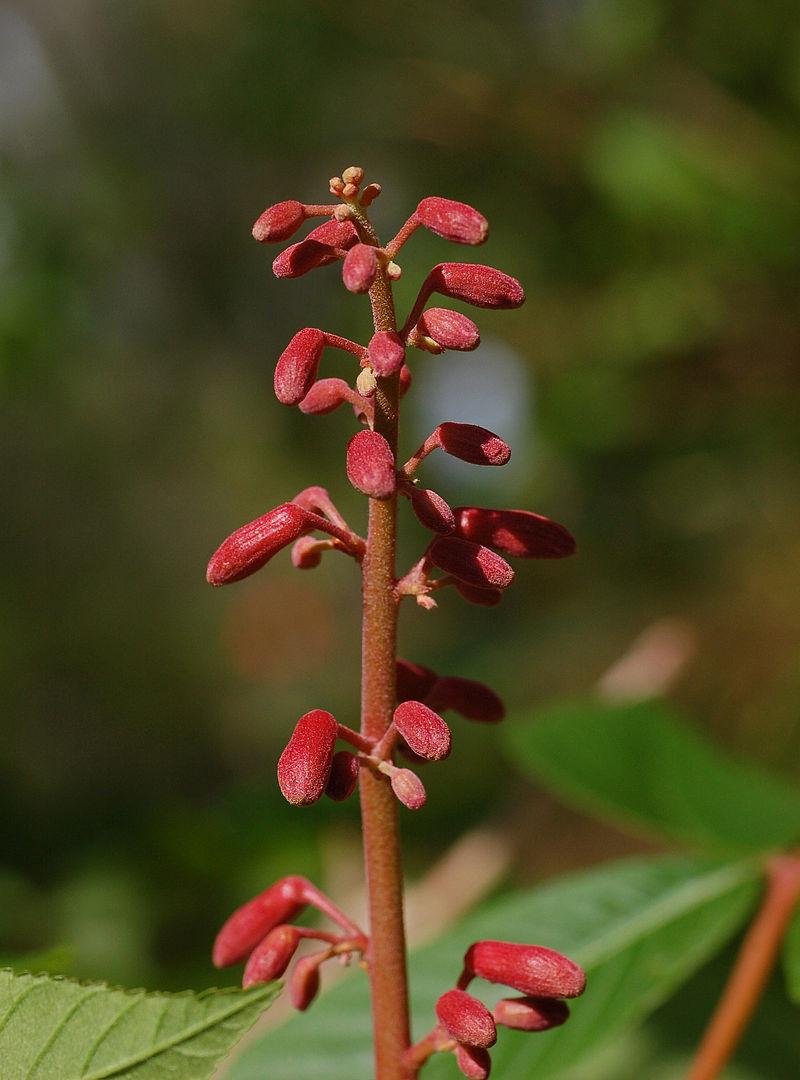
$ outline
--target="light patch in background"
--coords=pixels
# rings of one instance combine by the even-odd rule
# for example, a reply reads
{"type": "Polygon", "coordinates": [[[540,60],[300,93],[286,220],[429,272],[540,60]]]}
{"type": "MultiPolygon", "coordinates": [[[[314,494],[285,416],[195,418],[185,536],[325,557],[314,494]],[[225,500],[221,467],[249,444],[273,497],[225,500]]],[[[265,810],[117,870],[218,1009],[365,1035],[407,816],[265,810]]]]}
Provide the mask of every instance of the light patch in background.
{"type": "Polygon", "coordinates": [[[4,141],[13,139],[29,147],[31,135],[31,122],[40,120],[50,112],[59,100],[55,83],[42,47],[29,23],[9,5],[0,3],[0,136],[4,141]]]}

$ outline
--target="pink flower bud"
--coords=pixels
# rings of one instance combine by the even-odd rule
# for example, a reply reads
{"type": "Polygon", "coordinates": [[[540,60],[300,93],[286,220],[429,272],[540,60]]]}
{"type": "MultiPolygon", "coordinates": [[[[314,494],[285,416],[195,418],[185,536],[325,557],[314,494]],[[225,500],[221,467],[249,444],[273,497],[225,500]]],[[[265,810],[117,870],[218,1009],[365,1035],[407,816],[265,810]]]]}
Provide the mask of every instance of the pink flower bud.
{"type": "Polygon", "coordinates": [[[501,438],[487,429],[473,424],[446,422],[439,425],[434,434],[439,446],[450,455],[473,464],[499,466],[507,463],[511,455],[510,448],[501,438]]]}
{"type": "Polygon", "coordinates": [[[384,437],[378,433],[370,430],[364,430],[357,433],[348,444],[346,460],[346,469],[348,478],[353,486],[364,494],[377,499],[389,499],[395,491],[396,483],[395,462],[390,446],[384,437]]]}
{"type": "Polygon", "coordinates": [[[252,229],[252,235],[258,242],[284,241],[293,235],[305,219],[305,209],[302,203],[295,200],[288,200],[269,207],[259,216],[252,229]]]}
{"type": "Polygon", "coordinates": [[[481,245],[488,237],[488,222],[478,211],[466,204],[445,198],[431,196],[422,200],[417,207],[416,216],[423,226],[438,235],[453,242],[471,245],[481,245]]]}
{"type": "Polygon", "coordinates": [[[300,1011],[305,1011],[315,999],[320,987],[319,956],[312,955],[301,958],[296,964],[289,983],[289,994],[291,1002],[294,1008],[300,1011]]]}
{"type": "Polygon", "coordinates": [[[279,401],[288,406],[297,405],[306,397],[314,382],[325,345],[324,334],[319,329],[310,327],[299,330],[292,338],[278,360],[274,375],[274,386],[275,394],[279,401]]]}
{"type": "Polygon", "coordinates": [[[473,351],[480,343],[480,333],[474,322],[461,313],[441,308],[428,308],[419,318],[416,328],[420,334],[430,338],[443,349],[458,351],[473,351]]]}
{"type": "Polygon", "coordinates": [[[491,607],[495,606],[501,602],[503,595],[502,590],[495,588],[480,588],[468,585],[460,581],[455,581],[454,584],[457,591],[464,599],[471,603],[482,606],[491,607]]]}
{"type": "Polygon", "coordinates": [[[342,404],[350,400],[352,396],[351,388],[345,380],[338,378],[327,378],[315,381],[299,404],[300,411],[308,415],[322,415],[332,412],[342,404]]]}
{"type": "Polygon", "coordinates": [[[402,341],[397,333],[388,331],[379,331],[374,334],[369,343],[367,350],[369,362],[378,377],[387,377],[397,374],[402,368],[405,356],[405,351],[402,341]]]}
{"type": "Polygon", "coordinates": [[[303,570],[315,568],[320,565],[322,552],[320,546],[320,542],[312,537],[306,536],[297,540],[292,547],[291,560],[294,567],[303,570]]]}
{"type": "Polygon", "coordinates": [[[281,549],[316,527],[314,517],[306,511],[292,503],[284,503],[261,517],[239,528],[222,543],[209,562],[207,570],[207,581],[214,586],[220,586],[241,580],[260,569],[281,549]]]}
{"type": "Polygon", "coordinates": [[[451,748],[451,734],[448,726],[438,714],[419,701],[407,700],[399,705],[394,713],[393,720],[394,726],[402,736],[413,753],[428,760],[441,760],[449,755],[451,748]]]}
{"type": "Polygon", "coordinates": [[[423,783],[415,773],[408,769],[400,768],[393,771],[390,778],[391,786],[396,796],[408,809],[417,810],[423,806],[426,800],[426,793],[423,783]]]}
{"type": "Polygon", "coordinates": [[[401,398],[407,393],[411,386],[413,377],[410,368],[405,364],[403,364],[400,370],[399,377],[399,396],[401,398]]]}
{"type": "Polygon", "coordinates": [[[450,1036],[460,1043],[486,1049],[494,1045],[497,1039],[496,1025],[491,1013],[483,1003],[463,990],[453,989],[442,995],[438,1000],[436,1006],[436,1015],[442,1025],[450,1036]]]}
{"type": "Polygon", "coordinates": [[[520,283],[514,278],[494,268],[479,264],[443,263],[438,265],[430,272],[422,290],[429,295],[433,292],[483,308],[506,309],[519,307],[525,301],[525,294],[520,283]]]}
{"type": "Polygon", "coordinates": [[[374,246],[358,243],[350,249],[345,257],[342,270],[343,282],[348,290],[357,294],[366,293],[371,288],[378,271],[378,259],[377,250],[374,246]]]}
{"type": "Polygon", "coordinates": [[[325,790],[330,775],[335,744],[338,732],[337,722],[330,713],[320,709],[307,712],[297,723],[290,740],[280,757],[277,770],[280,789],[287,801],[294,805],[308,805],[319,799],[325,790]]]}
{"type": "Polygon", "coordinates": [[[497,1024],[513,1029],[530,1032],[544,1031],[561,1025],[569,1018],[570,1010],[563,1000],[529,997],[516,998],[503,999],[496,1004],[494,1010],[494,1018],[497,1024]]]}
{"type": "Polygon", "coordinates": [[[285,249],[274,259],[272,266],[274,275],[279,278],[295,278],[301,276],[318,267],[335,261],[337,257],[336,251],[333,246],[308,237],[300,242],[296,243],[285,249]]]}
{"type": "Polygon", "coordinates": [[[433,707],[443,711],[451,709],[470,720],[481,722],[496,723],[502,721],[505,716],[505,708],[503,702],[496,693],[483,683],[470,679],[453,676],[438,677],[429,693],[429,699],[433,707]]]}
{"type": "Polygon", "coordinates": [[[397,698],[399,703],[413,699],[424,699],[435,684],[437,676],[431,669],[411,662],[399,657],[396,662],[397,698]]]}
{"type": "Polygon", "coordinates": [[[348,250],[359,241],[358,233],[351,220],[327,219],[308,233],[307,239],[314,240],[338,249],[348,250]]]}
{"type": "Polygon", "coordinates": [[[445,536],[435,539],[429,550],[429,556],[434,565],[469,585],[481,588],[507,588],[514,580],[514,571],[505,560],[484,546],[452,536],[445,536]]]}
{"type": "Polygon", "coordinates": [[[488,1080],[491,1070],[491,1059],[487,1050],[482,1048],[466,1046],[459,1046],[456,1050],[456,1059],[459,1070],[468,1080],[488,1080]]]}
{"type": "Polygon", "coordinates": [[[359,762],[357,757],[349,751],[341,750],[334,755],[329,778],[325,790],[327,796],[337,802],[344,801],[352,795],[357,785],[359,774],[359,762]]]}
{"type": "Polygon", "coordinates": [[[576,549],[575,539],[565,527],[546,517],[528,511],[514,510],[498,510],[473,507],[459,507],[454,510],[458,534],[464,538],[496,548],[514,557],[533,558],[562,558],[573,554],[576,549]]]}
{"type": "Polygon", "coordinates": [[[306,905],[302,898],[305,879],[293,876],[282,879],[235,911],[224,924],[216,938],[212,956],[213,964],[219,968],[237,963],[246,957],[264,936],[278,925],[295,919],[306,905]]]}
{"type": "Polygon", "coordinates": [[[251,955],[245,967],[242,985],[245,989],[254,985],[271,982],[284,974],[298,946],[301,936],[295,926],[281,925],[272,930],[251,955]]]}
{"type": "Polygon", "coordinates": [[[435,492],[429,489],[413,487],[410,492],[412,507],[421,524],[432,531],[447,535],[454,530],[455,522],[452,510],[446,502],[435,492]]]}
{"type": "Polygon", "coordinates": [[[544,998],[573,998],[583,993],[586,983],[586,977],[582,969],[562,954],[546,947],[489,940],[473,944],[466,953],[464,963],[466,972],[490,982],[504,984],[528,996],[544,998]]]}

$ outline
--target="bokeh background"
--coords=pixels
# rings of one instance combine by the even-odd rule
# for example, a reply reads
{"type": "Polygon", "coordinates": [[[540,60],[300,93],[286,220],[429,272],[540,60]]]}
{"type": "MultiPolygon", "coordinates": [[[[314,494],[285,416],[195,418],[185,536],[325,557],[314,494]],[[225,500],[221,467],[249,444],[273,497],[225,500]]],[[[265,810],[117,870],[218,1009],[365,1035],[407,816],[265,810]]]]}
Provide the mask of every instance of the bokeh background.
{"type": "MultiPolygon", "coordinates": [[[[4,726],[0,750],[0,954],[11,963],[35,956],[80,975],[169,989],[218,983],[207,953],[216,925],[231,908],[284,872],[307,872],[341,890],[359,885],[356,805],[290,810],[274,785],[274,763],[297,715],[316,706],[354,723],[358,692],[358,580],[351,564],[331,557],[314,574],[293,572],[286,556],[246,583],[217,593],[204,585],[205,560],[227,533],[311,483],[323,483],[358,528],[365,508],[343,477],[343,450],[354,424],[345,411],[314,420],[280,406],[271,394],[272,364],[294,330],[309,323],[364,340],[369,331],[367,304],[343,291],[335,268],[279,283],[249,227],[266,204],[286,198],[324,201],[328,177],[356,162],[385,187],[374,216],[386,239],[425,194],[443,194],[475,204],[491,219],[490,243],[476,256],[522,278],[530,299],[518,313],[479,313],[485,343],[477,354],[417,358],[403,441],[410,452],[439,419],[480,421],[509,438],[516,454],[506,471],[431,462],[425,477],[453,502],[530,507],[566,523],[580,540],[577,559],[520,565],[517,584],[498,609],[469,608],[445,594],[437,611],[403,610],[402,653],[441,671],[489,680],[519,716],[554,698],[589,692],[644,632],[686,659],[668,692],[721,744],[796,778],[800,745],[800,424],[800,246],[800,9],[790,0],[526,0],[350,5],[289,0],[1,0],[0,5],[0,361],[3,549],[0,629],[4,726]]],[[[462,724],[448,765],[426,772],[430,800],[423,815],[403,815],[410,878],[424,878],[451,843],[485,823],[513,851],[503,882],[529,881],[634,849],[630,841],[561,807],[516,774],[491,729],[462,724]]],[[[417,234],[403,254],[402,308],[432,263],[465,254],[432,236],[417,234]]],[[[423,533],[406,513],[401,563],[416,556],[423,533]]]]}

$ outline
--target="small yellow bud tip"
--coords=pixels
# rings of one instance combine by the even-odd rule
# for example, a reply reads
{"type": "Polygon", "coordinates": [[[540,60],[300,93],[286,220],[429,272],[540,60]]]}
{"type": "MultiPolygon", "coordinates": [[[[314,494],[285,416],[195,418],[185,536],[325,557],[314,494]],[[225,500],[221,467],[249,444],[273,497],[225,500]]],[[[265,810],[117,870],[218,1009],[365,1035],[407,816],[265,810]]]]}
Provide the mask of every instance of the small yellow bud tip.
{"type": "Polygon", "coordinates": [[[355,184],[347,183],[344,187],[341,193],[342,197],[347,198],[354,198],[358,193],[358,188],[355,184]]]}
{"type": "Polygon", "coordinates": [[[376,392],[377,386],[377,382],[374,373],[371,368],[365,367],[359,374],[356,381],[356,386],[358,393],[364,397],[370,397],[376,392]]]}
{"type": "Polygon", "coordinates": [[[356,166],[350,166],[343,171],[342,178],[346,184],[360,185],[364,178],[365,174],[363,168],[356,166]]]}

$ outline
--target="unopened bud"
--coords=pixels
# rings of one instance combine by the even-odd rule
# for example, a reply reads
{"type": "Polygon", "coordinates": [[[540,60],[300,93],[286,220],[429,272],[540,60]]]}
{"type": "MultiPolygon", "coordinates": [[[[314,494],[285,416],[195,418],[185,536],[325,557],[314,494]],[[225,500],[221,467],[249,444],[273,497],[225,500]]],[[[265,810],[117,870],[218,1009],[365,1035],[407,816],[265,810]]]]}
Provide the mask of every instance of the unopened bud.
{"type": "Polygon", "coordinates": [[[449,727],[439,715],[421,702],[416,700],[408,700],[398,705],[393,716],[394,726],[402,736],[412,752],[427,760],[441,760],[449,755],[451,748],[451,735],[449,727]]]}
{"type": "Polygon", "coordinates": [[[435,292],[482,308],[507,309],[519,307],[525,301],[525,293],[520,283],[514,278],[494,268],[480,264],[444,263],[437,265],[430,273],[423,287],[428,294],[435,292]]]}
{"type": "Polygon", "coordinates": [[[326,378],[315,381],[299,404],[300,411],[308,415],[322,415],[332,412],[343,403],[350,400],[351,392],[349,385],[341,378],[326,378]]]}
{"type": "Polygon", "coordinates": [[[292,876],[280,880],[236,910],[225,923],[216,938],[212,955],[213,964],[219,968],[229,966],[243,960],[266,934],[279,925],[295,919],[306,905],[302,898],[305,879],[292,876]]]}
{"type": "Polygon", "coordinates": [[[391,786],[398,800],[411,810],[418,810],[424,805],[427,797],[423,783],[417,775],[409,769],[399,768],[392,771],[390,778],[391,786]]]}
{"type": "Polygon", "coordinates": [[[358,193],[358,186],[352,183],[346,183],[341,194],[343,198],[353,199],[358,193]]]}
{"type": "Polygon", "coordinates": [[[301,958],[296,964],[289,982],[289,994],[291,1002],[294,1008],[300,1011],[305,1011],[315,999],[320,987],[320,974],[319,970],[320,958],[317,954],[301,958]]]}
{"type": "Polygon", "coordinates": [[[344,187],[344,180],[340,177],[336,176],[331,178],[329,181],[329,189],[332,194],[340,195],[344,187]]]}
{"type": "MultiPolygon", "coordinates": [[[[326,220],[309,232],[307,239],[317,241],[335,248],[347,250],[358,243],[358,233],[350,218],[341,219],[335,217],[326,220]]],[[[339,257],[334,254],[333,258],[339,257]]]]}
{"type": "Polygon", "coordinates": [[[398,657],[396,664],[396,694],[398,703],[414,699],[424,699],[435,684],[437,676],[431,669],[398,657]]]}
{"type": "Polygon", "coordinates": [[[364,178],[365,173],[363,168],[355,166],[352,166],[345,169],[342,174],[342,180],[347,184],[360,185],[364,178]]]}
{"type": "Polygon", "coordinates": [[[453,989],[442,995],[438,1000],[436,1006],[436,1016],[449,1035],[459,1043],[486,1049],[494,1045],[497,1039],[496,1025],[491,1013],[483,1003],[463,990],[453,989]]]}
{"type": "Polygon", "coordinates": [[[411,386],[413,377],[410,368],[404,363],[400,369],[399,378],[399,397],[402,398],[407,393],[411,386]]]}
{"type": "Polygon", "coordinates": [[[283,250],[274,260],[272,266],[274,275],[279,278],[295,278],[304,275],[313,269],[336,260],[337,256],[333,246],[309,237],[283,250]]]}
{"type": "Polygon", "coordinates": [[[511,450],[501,438],[487,429],[477,425],[462,423],[446,422],[439,425],[434,434],[440,447],[448,454],[472,464],[498,466],[506,464],[511,457],[511,450]]]}
{"type": "Polygon", "coordinates": [[[562,558],[573,554],[576,549],[575,539],[565,527],[546,517],[528,511],[516,510],[499,510],[474,507],[459,507],[454,510],[457,532],[461,537],[496,548],[514,557],[531,558],[562,558]]]}
{"type": "Polygon", "coordinates": [[[257,571],[280,550],[314,528],[315,522],[312,514],[291,503],[281,505],[259,518],[239,528],[222,543],[209,562],[207,570],[207,581],[214,586],[220,586],[238,581],[257,571]]]}
{"type": "Polygon", "coordinates": [[[365,186],[361,194],[361,203],[364,208],[368,207],[381,193],[381,185],[373,182],[365,186]]]}
{"type": "Polygon", "coordinates": [[[305,536],[298,539],[294,544],[291,551],[291,560],[294,567],[303,570],[316,568],[321,562],[322,551],[329,545],[329,541],[319,541],[310,536],[305,536]]]}
{"type": "Polygon", "coordinates": [[[562,1025],[569,1018],[570,1012],[568,1005],[563,1000],[529,997],[503,999],[495,1005],[494,1014],[495,1023],[511,1029],[530,1032],[544,1031],[562,1025]]]}
{"type": "Polygon", "coordinates": [[[403,365],[405,354],[405,349],[398,334],[390,331],[379,331],[374,334],[369,343],[367,350],[370,363],[377,375],[381,377],[393,376],[398,373],[403,365]]]}
{"type": "Polygon", "coordinates": [[[377,499],[389,499],[395,491],[396,481],[394,456],[386,439],[378,433],[370,430],[363,430],[355,435],[348,444],[346,460],[346,469],[348,478],[353,486],[364,494],[377,499]]]}
{"type": "Polygon", "coordinates": [[[308,805],[318,800],[324,792],[330,775],[338,727],[336,720],[331,714],[323,710],[312,710],[304,715],[297,723],[289,742],[280,757],[277,769],[279,786],[284,797],[293,805],[308,805]]]}
{"type": "Polygon", "coordinates": [[[349,291],[357,294],[366,293],[371,287],[378,272],[378,259],[377,250],[374,246],[358,243],[349,250],[343,262],[342,275],[345,286],[349,291]]]}
{"type": "Polygon", "coordinates": [[[359,774],[359,762],[357,757],[349,751],[342,750],[334,754],[329,778],[325,790],[325,794],[334,801],[339,802],[344,801],[352,795],[357,785],[359,774]]]}
{"type": "Polygon", "coordinates": [[[432,490],[414,487],[410,493],[410,497],[413,509],[421,524],[432,531],[443,534],[448,534],[454,530],[455,522],[452,510],[442,497],[432,490]]]}
{"type": "Polygon", "coordinates": [[[506,588],[514,581],[514,571],[506,561],[488,548],[453,536],[443,536],[435,539],[429,551],[429,556],[434,565],[469,585],[481,588],[506,588]]]}
{"type": "Polygon", "coordinates": [[[586,983],[586,977],[582,969],[565,956],[547,947],[489,940],[475,943],[467,951],[464,961],[465,971],[490,982],[504,984],[528,996],[543,998],[573,998],[583,993],[586,983]]]}
{"type": "Polygon", "coordinates": [[[297,332],[283,351],[276,365],[274,376],[274,385],[275,395],[281,403],[289,406],[298,405],[310,391],[315,380],[325,343],[324,335],[320,329],[308,327],[297,332]]]}
{"type": "Polygon", "coordinates": [[[469,585],[461,581],[455,581],[454,584],[457,591],[463,598],[469,602],[480,606],[491,607],[495,606],[501,602],[503,595],[502,590],[497,588],[482,588],[469,585]]]}
{"type": "Polygon", "coordinates": [[[305,220],[305,208],[301,202],[294,200],[288,200],[269,207],[261,214],[253,226],[252,233],[255,239],[260,242],[283,241],[291,237],[305,220]]]}
{"type": "Polygon", "coordinates": [[[432,707],[444,711],[450,709],[470,720],[488,723],[497,723],[505,718],[505,707],[499,696],[485,684],[477,681],[456,676],[443,676],[438,678],[429,692],[432,707]]]}
{"type": "Polygon", "coordinates": [[[441,197],[431,196],[422,200],[417,207],[416,216],[423,226],[438,235],[453,242],[471,245],[479,245],[488,238],[488,223],[485,217],[469,205],[441,197]]]}
{"type": "Polygon", "coordinates": [[[377,390],[377,381],[374,372],[371,367],[366,367],[361,369],[356,380],[356,391],[364,398],[372,398],[375,394],[377,390]]]}
{"type": "Polygon", "coordinates": [[[286,970],[298,946],[301,936],[295,926],[283,925],[272,930],[251,955],[245,967],[242,984],[245,989],[251,986],[272,981],[281,977],[286,970]]]}
{"type": "Polygon", "coordinates": [[[416,325],[418,333],[432,340],[442,349],[457,351],[473,351],[480,343],[480,332],[474,322],[461,313],[441,308],[429,308],[422,313],[416,325]]]}
{"type": "Polygon", "coordinates": [[[386,267],[387,276],[393,280],[399,280],[402,276],[402,270],[401,266],[393,261],[389,261],[386,267]]]}
{"type": "Polygon", "coordinates": [[[457,1064],[460,1071],[468,1080],[488,1080],[491,1070],[491,1059],[488,1051],[482,1048],[466,1046],[458,1046],[455,1052],[457,1064]]]}

